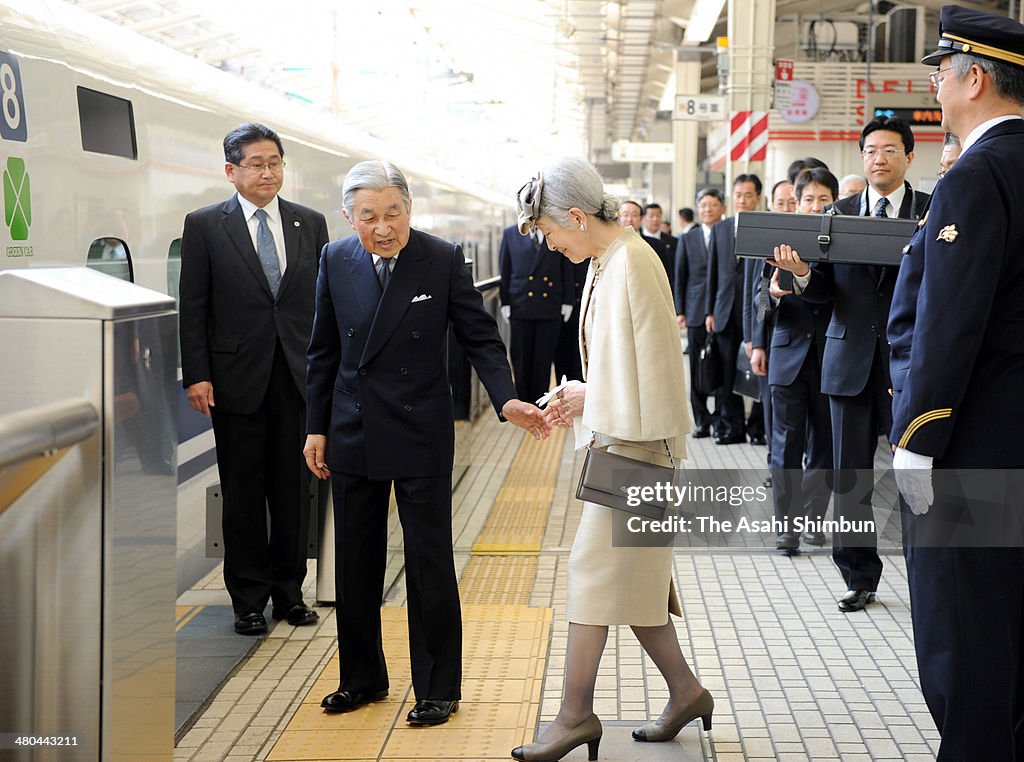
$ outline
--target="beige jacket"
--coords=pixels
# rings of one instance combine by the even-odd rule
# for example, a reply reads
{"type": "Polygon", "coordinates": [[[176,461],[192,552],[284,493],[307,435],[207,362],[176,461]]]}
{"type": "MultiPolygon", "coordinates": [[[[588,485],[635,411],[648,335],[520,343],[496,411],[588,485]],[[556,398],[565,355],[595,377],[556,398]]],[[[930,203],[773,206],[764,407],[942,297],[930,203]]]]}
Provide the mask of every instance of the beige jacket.
{"type": "Polygon", "coordinates": [[[598,258],[592,260],[581,300],[580,343],[587,388],[582,422],[592,430],[624,440],[643,441],[678,438],[672,449],[676,458],[685,457],[683,438],[690,429],[682,354],[673,301],[663,265],[651,247],[630,227],[598,258]]]}

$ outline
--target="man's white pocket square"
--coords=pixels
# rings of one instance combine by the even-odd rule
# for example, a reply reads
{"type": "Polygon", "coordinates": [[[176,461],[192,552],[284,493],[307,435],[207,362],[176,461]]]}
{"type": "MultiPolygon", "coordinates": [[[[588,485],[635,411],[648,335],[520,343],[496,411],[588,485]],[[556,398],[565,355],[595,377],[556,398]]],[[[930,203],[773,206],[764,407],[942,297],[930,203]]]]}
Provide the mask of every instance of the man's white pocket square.
{"type": "Polygon", "coordinates": [[[415,303],[432,299],[432,296],[428,294],[422,294],[414,297],[411,301],[411,303],[415,303]]]}

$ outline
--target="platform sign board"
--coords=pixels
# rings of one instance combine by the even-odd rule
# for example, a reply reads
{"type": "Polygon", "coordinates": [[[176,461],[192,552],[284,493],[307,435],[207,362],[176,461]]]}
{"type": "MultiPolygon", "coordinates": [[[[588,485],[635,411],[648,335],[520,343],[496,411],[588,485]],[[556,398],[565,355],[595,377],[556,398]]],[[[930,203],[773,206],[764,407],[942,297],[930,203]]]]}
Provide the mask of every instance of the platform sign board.
{"type": "Polygon", "coordinates": [[[866,100],[865,114],[867,118],[882,116],[903,118],[915,127],[932,127],[941,128],[942,112],[933,92],[917,92],[883,93],[869,93],[866,100]]]}
{"type": "Polygon", "coordinates": [[[721,121],[728,118],[725,96],[707,95],[677,95],[674,119],[681,120],[712,121],[721,121]]]}
{"type": "Polygon", "coordinates": [[[773,88],[773,107],[778,110],[788,110],[792,104],[792,84],[794,77],[794,60],[780,59],[775,62],[775,76],[773,88]]]}
{"type": "Polygon", "coordinates": [[[665,142],[639,142],[617,141],[611,145],[611,157],[613,161],[621,162],[662,163],[671,163],[674,159],[674,144],[665,142]]]}

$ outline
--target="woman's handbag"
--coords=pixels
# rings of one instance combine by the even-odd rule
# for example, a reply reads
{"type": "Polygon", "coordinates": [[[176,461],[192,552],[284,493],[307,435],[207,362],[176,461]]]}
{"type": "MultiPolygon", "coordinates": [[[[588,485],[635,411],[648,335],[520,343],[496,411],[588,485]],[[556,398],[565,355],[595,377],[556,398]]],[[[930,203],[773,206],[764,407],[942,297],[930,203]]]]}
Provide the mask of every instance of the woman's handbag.
{"type": "Polygon", "coordinates": [[[720,387],[722,382],[722,370],[721,359],[716,347],[715,336],[713,332],[708,332],[704,345],[699,348],[699,354],[697,366],[697,378],[693,381],[698,392],[708,395],[714,394],[720,387]]]}
{"type": "Polygon", "coordinates": [[[657,520],[664,520],[667,509],[674,505],[665,489],[658,490],[652,489],[659,484],[673,484],[677,473],[673,467],[657,465],[590,447],[585,460],[576,494],[578,499],[657,520]],[[644,493],[643,487],[653,488],[644,493]]]}

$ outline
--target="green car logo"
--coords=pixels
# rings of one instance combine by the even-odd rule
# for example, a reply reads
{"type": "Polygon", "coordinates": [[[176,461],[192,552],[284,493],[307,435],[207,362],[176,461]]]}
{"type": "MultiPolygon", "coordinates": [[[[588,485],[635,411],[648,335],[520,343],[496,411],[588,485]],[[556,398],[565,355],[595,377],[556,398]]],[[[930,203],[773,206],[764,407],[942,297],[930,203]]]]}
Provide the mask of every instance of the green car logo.
{"type": "Polygon", "coordinates": [[[6,168],[3,173],[3,188],[5,219],[5,223],[10,229],[12,240],[20,241],[27,240],[31,223],[30,178],[25,169],[24,159],[16,157],[8,157],[6,168]]]}

